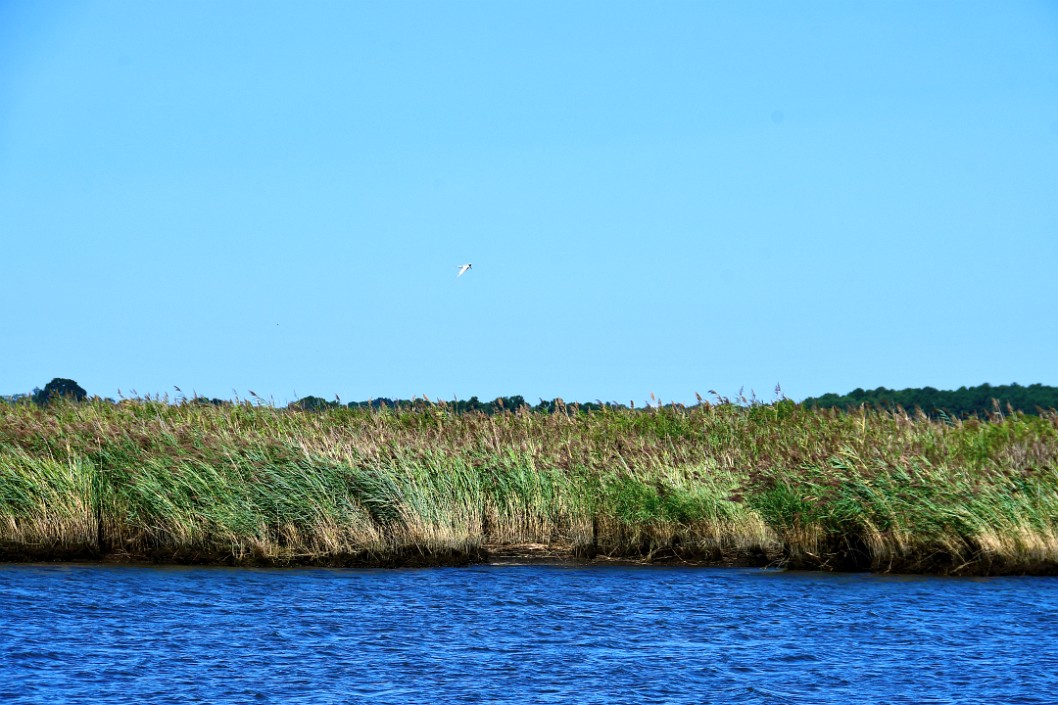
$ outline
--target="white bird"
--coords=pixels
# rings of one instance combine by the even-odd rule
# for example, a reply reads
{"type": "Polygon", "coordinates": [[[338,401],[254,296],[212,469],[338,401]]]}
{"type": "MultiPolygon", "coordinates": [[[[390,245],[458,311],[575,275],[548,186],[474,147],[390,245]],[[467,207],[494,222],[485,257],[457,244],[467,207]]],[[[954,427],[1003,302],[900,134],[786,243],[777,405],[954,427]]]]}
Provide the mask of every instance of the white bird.
{"type": "Polygon", "coordinates": [[[457,265],[459,271],[457,274],[457,278],[461,276],[465,273],[472,268],[472,264],[468,263],[461,265],[457,265]]]}

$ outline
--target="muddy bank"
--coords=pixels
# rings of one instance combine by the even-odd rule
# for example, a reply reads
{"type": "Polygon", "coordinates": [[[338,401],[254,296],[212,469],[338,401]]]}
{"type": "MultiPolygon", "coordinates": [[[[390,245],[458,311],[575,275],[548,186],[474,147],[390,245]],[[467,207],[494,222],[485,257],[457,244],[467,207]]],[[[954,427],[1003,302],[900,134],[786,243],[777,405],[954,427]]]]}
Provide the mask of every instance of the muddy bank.
{"type": "Polygon", "coordinates": [[[459,567],[471,565],[644,565],[665,566],[744,567],[831,572],[860,572],[959,576],[1058,575],[1058,564],[1052,561],[1015,562],[982,551],[968,560],[941,551],[919,556],[907,556],[882,563],[862,554],[835,552],[818,554],[784,547],[771,551],[758,550],[726,553],[717,551],[695,552],[661,549],[646,554],[593,552],[567,544],[552,545],[533,543],[487,545],[474,550],[427,551],[413,548],[383,553],[366,551],[324,555],[274,555],[181,549],[163,549],[128,551],[120,549],[101,552],[92,546],[79,550],[5,544],[0,545],[0,563],[91,562],[110,564],[181,565],[210,565],[234,567],[301,567],[402,568],[459,567]]]}

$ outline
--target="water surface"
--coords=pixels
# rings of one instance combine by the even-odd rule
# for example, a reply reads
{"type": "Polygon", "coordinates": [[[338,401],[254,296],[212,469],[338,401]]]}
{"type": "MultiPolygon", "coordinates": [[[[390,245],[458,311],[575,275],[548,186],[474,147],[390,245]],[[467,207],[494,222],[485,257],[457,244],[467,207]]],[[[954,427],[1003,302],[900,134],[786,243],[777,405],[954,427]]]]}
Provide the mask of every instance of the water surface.
{"type": "Polygon", "coordinates": [[[404,570],[289,569],[285,570],[79,565],[0,565],[0,702],[11,703],[641,703],[1055,703],[1058,682],[1058,578],[965,579],[805,573],[736,569],[587,566],[490,566],[404,570]]]}

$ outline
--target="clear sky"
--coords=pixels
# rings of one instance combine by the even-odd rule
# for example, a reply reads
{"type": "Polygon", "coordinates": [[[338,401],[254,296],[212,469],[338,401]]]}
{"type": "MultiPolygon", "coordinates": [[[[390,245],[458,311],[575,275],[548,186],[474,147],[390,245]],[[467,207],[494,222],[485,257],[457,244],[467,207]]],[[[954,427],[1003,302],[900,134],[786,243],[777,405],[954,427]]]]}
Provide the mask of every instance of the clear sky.
{"type": "Polygon", "coordinates": [[[695,392],[773,398],[776,383],[790,399],[862,388],[1058,382],[1058,4],[1051,2],[258,2],[0,2],[0,394],[20,393],[62,376],[101,396],[170,393],[247,397],[250,390],[281,405],[308,394],[341,399],[523,395],[529,400],[693,401],[695,392]]]}

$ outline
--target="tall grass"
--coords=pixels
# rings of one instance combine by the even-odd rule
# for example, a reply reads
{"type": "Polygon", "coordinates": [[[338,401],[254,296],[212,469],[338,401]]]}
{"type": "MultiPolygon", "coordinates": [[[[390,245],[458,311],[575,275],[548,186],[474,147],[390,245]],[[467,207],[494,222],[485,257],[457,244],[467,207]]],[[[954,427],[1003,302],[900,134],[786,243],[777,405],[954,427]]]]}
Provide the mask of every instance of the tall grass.
{"type": "Polygon", "coordinates": [[[9,559],[87,557],[242,563],[393,564],[477,561],[495,552],[548,551],[561,555],[747,562],[809,568],[962,573],[1058,572],[1058,416],[997,415],[986,421],[935,420],[905,412],[806,410],[790,402],[583,412],[560,408],[558,413],[450,414],[444,405],[425,404],[406,410],[333,409],[317,413],[250,405],[218,406],[137,400],[111,403],[0,404],[0,555],[9,559]]]}

